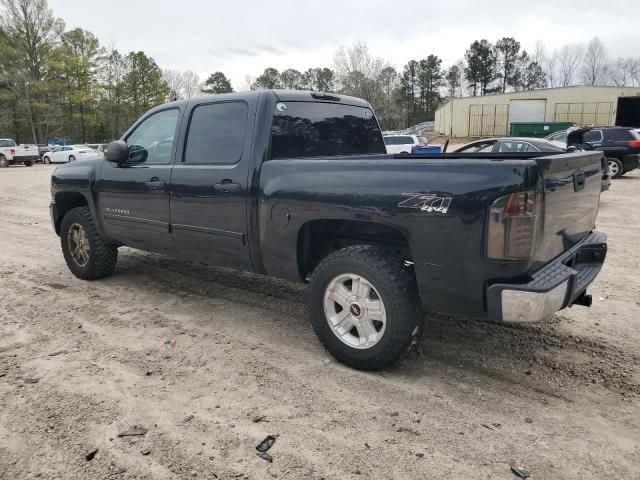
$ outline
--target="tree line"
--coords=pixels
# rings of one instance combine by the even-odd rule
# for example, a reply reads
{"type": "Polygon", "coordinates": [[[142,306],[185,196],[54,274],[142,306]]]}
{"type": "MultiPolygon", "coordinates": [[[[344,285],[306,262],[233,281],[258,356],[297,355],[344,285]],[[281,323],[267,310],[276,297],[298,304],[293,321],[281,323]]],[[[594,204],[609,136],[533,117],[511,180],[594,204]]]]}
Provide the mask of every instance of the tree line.
{"type": "MultiPolygon", "coordinates": [[[[155,60],[142,51],[124,53],[102,45],[94,34],[81,28],[66,30],[64,22],[55,16],[45,0],[0,0],[0,113],[0,136],[9,136],[26,143],[45,143],[56,136],[78,142],[100,142],[118,138],[133,121],[150,108],[170,100],[189,98],[199,95],[233,92],[232,83],[223,72],[214,72],[203,80],[194,71],[162,70],[155,60]]],[[[441,58],[433,54],[407,62],[400,70],[386,60],[371,53],[365,41],[336,49],[331,67],[315,67],[305,70],[267,68],[255,78],[247,75],[241,89],[267,89],[282,88],[332,92],[364,98],[372,104],[383,129],[395,130],[433,119],[436,109],[449,98],[467,95],[483,95],[577,84],[631,86],[640,85],[640,59],[610,58],[603,42],[596,37],[586,45],[568,44],[549,53],[541,41],[529,54],[515,38],[505,37],[493,43],[485,39],[473,41],[461,59],[446,68],[441,58]]]]}

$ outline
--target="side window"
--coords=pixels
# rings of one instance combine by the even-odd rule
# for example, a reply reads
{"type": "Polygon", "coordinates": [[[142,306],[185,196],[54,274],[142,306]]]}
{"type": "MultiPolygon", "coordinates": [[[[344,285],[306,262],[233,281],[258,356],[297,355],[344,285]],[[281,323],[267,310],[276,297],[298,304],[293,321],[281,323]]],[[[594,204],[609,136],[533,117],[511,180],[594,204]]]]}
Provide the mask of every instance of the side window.
{"type": "Polygon", "coordinates": [[[526,147],[524,151],[529,152],[539,152],[539,149],[534,146],[531,144],[526,144],[526,147]]]}
{"type": "Polygon", "coordinates": [[[618,129],[611,129],[606,132],[607,140],[612,141],[621,141],[626,142],[630,140],[634,140],[635,138],[630,130],[618,129]]]}
{"type": "Polygon", "coordinates": [[[530,152],[534,152],[539,151],[527,142],[515,141],[500,141],[498,151],[501,152],[517,153],[530,152]]]}
{"type": "Polygon", "coordinates": [[[140,156],[141,160],[137,163],[156,164],[168,164],[171,160],[171,154],[174,142],[177,123],[179,115],[179,110],[175,108],[158,112],[147,118],[140,124],[135,129],[127,138],[126,141],[130,151],[130,156],[140,156]]]}
{"type": "Polygon", "coordinates": [[[493,142],[483,142],[475,144],[461,150],[461,152],[478,153],[482,153],[491,152],[495,143],[493,142]]]}
{"type": "Polygon", "coordinates": [[[247,125],[248,107],[245,102],[227,102],[223,103],[198,105],[192,112],[187,138],[184,157],[183,161],[188,164],[233,164],[238,162],[241,158],[243,150],[247,125]]]}
{"type": "Polygon", "coordinates": [[[597,143],[602,141],[602,132],[599,130],[590,130],[586,132],[585,132],[583,136],[583,142],[586,143],[597,143]]]}

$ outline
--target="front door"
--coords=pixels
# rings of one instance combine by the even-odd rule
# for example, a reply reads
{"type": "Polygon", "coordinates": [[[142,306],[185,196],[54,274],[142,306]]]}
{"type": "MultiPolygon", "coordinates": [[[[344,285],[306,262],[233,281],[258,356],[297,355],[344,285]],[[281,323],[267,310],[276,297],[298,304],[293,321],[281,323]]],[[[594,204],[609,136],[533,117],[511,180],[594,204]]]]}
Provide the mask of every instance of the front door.
{"type": "Polygon", "coordinates": [[[97,184],[98,198],[98,207],[106,234],[112,239],[131,247],[163,253],[170,251],[172,245],[169,229],[170,218],[169,199],[169,190],[174,151],[174,142],[180,111],[178,107],[154,112],[140,122],[125,138],[130,150],[130,163],[120,164],[105,161],[97,184]]]}
{"type": "Polygon", "coordinates": [[[182,157],[175,162],[171,184],[171,224],[177,252],[181,257],[249,271],[253,270],[247,240],[247,204],[249,196],[249,165],[251,142],[251,134],[248,130],[250,111],[248,104],[242,101],[221,102],[196,104],[186,115],[190,115],[182,157]]]}

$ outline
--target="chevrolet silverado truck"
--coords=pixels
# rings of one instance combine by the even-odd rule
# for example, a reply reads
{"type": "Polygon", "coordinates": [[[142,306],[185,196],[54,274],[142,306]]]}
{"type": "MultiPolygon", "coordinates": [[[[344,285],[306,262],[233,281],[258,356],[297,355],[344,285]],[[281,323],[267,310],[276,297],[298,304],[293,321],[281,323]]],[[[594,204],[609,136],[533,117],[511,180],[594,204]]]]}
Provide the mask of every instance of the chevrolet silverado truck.
{"type": "Polygon", "coordinates": [[[125,246],[180,258],[307,283],[310,322],[324,347],[341,362],[358,369],[375,370],[395,363],[415,343],[427,311],[509,322],[533,322],[571,305],[589,306],[592,298],[585,292],[602,267],[607,247],[605,234],[594,231],[600,196],[602,152],[413,154],[387,155],[380,128],[368,102],[341,95],[296,91],[255,91],[193,98],[156,107],[141,117],[120,139],[110,144],[104,158],[78,161],[58,167],[52,175],[51,217],[67,265],[75,276],[89,281],[113,274],[120,246],[125,246]]]}
{"type": "Polygon", "coordinates": [[[0,139],[0,167],[2,168],[17,164],[23,164],[30,167],[39,159],[39,154],[36,146],[28,145],[19,145],[12,139],[0,139]]]}

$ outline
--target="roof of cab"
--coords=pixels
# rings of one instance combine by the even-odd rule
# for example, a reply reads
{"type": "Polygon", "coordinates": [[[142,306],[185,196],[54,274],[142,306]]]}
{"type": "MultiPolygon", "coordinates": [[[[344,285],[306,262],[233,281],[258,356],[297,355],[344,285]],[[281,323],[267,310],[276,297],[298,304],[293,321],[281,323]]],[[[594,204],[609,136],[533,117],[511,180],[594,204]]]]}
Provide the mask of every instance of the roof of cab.
{"type": "Polygon", "coordinates": [[[189,102],[195,100],[202,102],[210,101],[214,99],[218,100],[242,100],[255,99],[265,93],[272,94],[279,101],[308,101],[317,102],[338,103],[369,108],[371,107],[369,103],[363,99],[339,94],[307,91],[303,90],[277,90],[257,90],[227,93],[221,94],[209,94],[185,100],[180,100],[163,104],[161,107],[165,108],[169,106],[174,106],[183,107],[189,102]]]}

